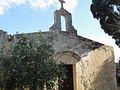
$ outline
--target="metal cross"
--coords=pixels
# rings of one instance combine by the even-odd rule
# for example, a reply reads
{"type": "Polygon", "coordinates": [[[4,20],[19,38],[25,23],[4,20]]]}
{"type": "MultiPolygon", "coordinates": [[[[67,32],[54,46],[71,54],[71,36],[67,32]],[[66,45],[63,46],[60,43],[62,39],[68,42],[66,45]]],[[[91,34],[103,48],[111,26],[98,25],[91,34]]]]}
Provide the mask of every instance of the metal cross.
{"type": "Polygon", "coordinates": [[[63,0],[59,0],[59,1],[61,4],[61,8],[63,8],[63,3],[65,3],[65,1],[63,0]]]}

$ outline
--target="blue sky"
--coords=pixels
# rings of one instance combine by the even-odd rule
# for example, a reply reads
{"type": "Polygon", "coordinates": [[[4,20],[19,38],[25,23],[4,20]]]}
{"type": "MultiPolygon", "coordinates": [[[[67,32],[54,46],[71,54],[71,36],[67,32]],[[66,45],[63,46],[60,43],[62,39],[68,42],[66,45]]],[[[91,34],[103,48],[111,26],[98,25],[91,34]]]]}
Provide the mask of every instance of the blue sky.
{"type": "MultiPolygon", "coordinates": [[[[50,26],[52,26],[54,19],[54,14],[53,12],[57,9],[59,9],[60,5],[58,1],[59,0],[0,0],[0,29],[7,31],[10,34],[14,34],[17,32],[21,33],[36,32],[41,30],[42,31],[48,31],[50,26]]],[[[114,47],[116,56],[118,58],[120,51],[114,43],[114,39],[113,41],[110,36],[109,38],[100,27],[99,22],[95,19],[93,17],[90,10],[90,5],[92,1],[93,0],[65,0],[66,4],[65,2],[64,6],[68,11],[72,13],[72,15],[73,25],[78,32],[79,35],[89,38],[114,47]]]]}

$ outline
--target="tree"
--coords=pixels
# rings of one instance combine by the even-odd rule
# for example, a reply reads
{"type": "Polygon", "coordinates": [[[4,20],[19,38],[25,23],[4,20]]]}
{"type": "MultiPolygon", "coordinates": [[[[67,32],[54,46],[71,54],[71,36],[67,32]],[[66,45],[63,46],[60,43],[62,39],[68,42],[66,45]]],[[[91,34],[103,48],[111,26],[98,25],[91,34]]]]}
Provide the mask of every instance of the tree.
{"type": "Polygon", "coordinates": [[[106,33],[111,36],[112,36],[113,39],[115,39],[117,45],[120,47],[120,0],[92,0],[91,9],[91,11],[93,15],[93,17],[99,20],[101,27],[104,31],[106,33]]]}
{"type": "Polygon", "coordinates": [[[65,69],[63,68],[63,64],[55,64],[57,63],[53,60],[52,56],[54,52],[53,48],[52,47],[53,41],[52,43],[53,37],[54,36],[46,37],[42,36],[42,34],[38,34],[38,36],[26,35],[18,34],[20,35],[16,35],[17,39],[17,41],[8,49],[4,48],[0,54],[0,87],[5,89],[6,90],[13,90],[16,88],[18,88],[18,90],[24,90],[24,88],[28,88],[31,90],[35,90],[38,88],[41,90],[42,90],[45,88],[47,88],[49,90],[53,89],[55,85],[57,80],[60,82],[58,84],[62,83],[62,82],[65,78],[65,69]]]}

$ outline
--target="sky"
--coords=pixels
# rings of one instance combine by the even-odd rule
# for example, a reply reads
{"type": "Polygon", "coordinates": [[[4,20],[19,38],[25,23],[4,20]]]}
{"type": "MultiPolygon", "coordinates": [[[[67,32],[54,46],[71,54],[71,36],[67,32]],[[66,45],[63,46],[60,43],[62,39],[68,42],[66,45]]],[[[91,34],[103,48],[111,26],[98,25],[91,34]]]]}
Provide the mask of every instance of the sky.
{"type": "MultiPolygon", "coordinates": [[[[49,30],[49,26],[50,28],[54,22],[54,11],[60,8],[60,2],[59,4],[58,0],[0,0],[0,29],[5,31],[9,33],[7,34],[15,34],[16,32],[21,33],[25,33],[41,31],[47,31],[49,30]]],[[[116,62],[119,56],[120,50],[115,44],[114,41],[111,37],[104,33],[104,32],[100,27],[99,21],[93,18],[92,14],[90,10],[90,5],[92,1],[93,0],[63,0],[67,3],[64,4],[64,8],[69,11],[72,15],[73,26],[74,26],[78,33],[78,35],[103,43],[114,47],[115,56],[116,62]]]]}

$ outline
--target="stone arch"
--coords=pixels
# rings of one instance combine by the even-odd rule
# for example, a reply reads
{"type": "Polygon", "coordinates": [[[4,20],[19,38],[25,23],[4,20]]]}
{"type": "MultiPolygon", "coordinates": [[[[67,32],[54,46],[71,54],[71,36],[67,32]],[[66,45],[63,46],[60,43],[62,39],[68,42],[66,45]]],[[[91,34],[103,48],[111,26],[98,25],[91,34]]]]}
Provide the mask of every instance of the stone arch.
{"type": "Polygon", "coordinates": [[[80,58],[78,55],[72,52],[68,51],[63,51],[65,52],[56,53],[54,56],[54,60],[58,63],[63,62],[61,63],[68,64],[77,64],[75,63],[79,62],[80,58]]]}
{"type": "MultiPolygon", "coordinates": [[[[60,17],[63,16],[65,20],[66,31],[69,31],[71,26],[72,27],[72,17],[71,17],[71,13],[68,12],[66,11],[61,11],[61,12],[59,12],[60,17]]],[[[61,18],[60,18],[61,19],[61,18]]],[[[61,20],[60,21],[61,21],[61,20]]],[[[61,23],[61,22],[60,22],[61,23]]],[[[61,24],[60,25],[61,25],[61,24]]]]}
{"type": "MultiPolygon", "coordinates": [[[[67,79],[69,80],[70,79],[69,83],[70,81],[72,84],[73,89],[71,90],[76,90],[76,84],[77,80],[76,75],[76,63],[79,62],[80,58],[76,53],[69,51],[65,51],[63,52],[59,52],[54,55],[54,59],[59,65],[60,62],[64,63],[65,67],[67,67],[69,66],[70,68],[67,69],[68,68],[66,68],[68,71],[70,77],[71,75],[71,77],[67,79]],[[69,71],[70,69],[70,73],[69,71]]],[[[65,83],[64,85],[66,85],[65,83]]],[[[67,80],[66,79],[66,81],[67,81],[67,80]]]]}
{"type": "Polygon", "coordinates": [[[61,10],[56,10],[54,13],[54,24],[48,29],[51,31],[62,31],[61,28],[61,16],[63,16],[65,20],[66,31],[69,32],[77,34],[75,33],[77,33],[75,29],[72,24],[72,18],[71,13],[70,13],[66,10],[63,8],[59,9],[61,10]]]}

